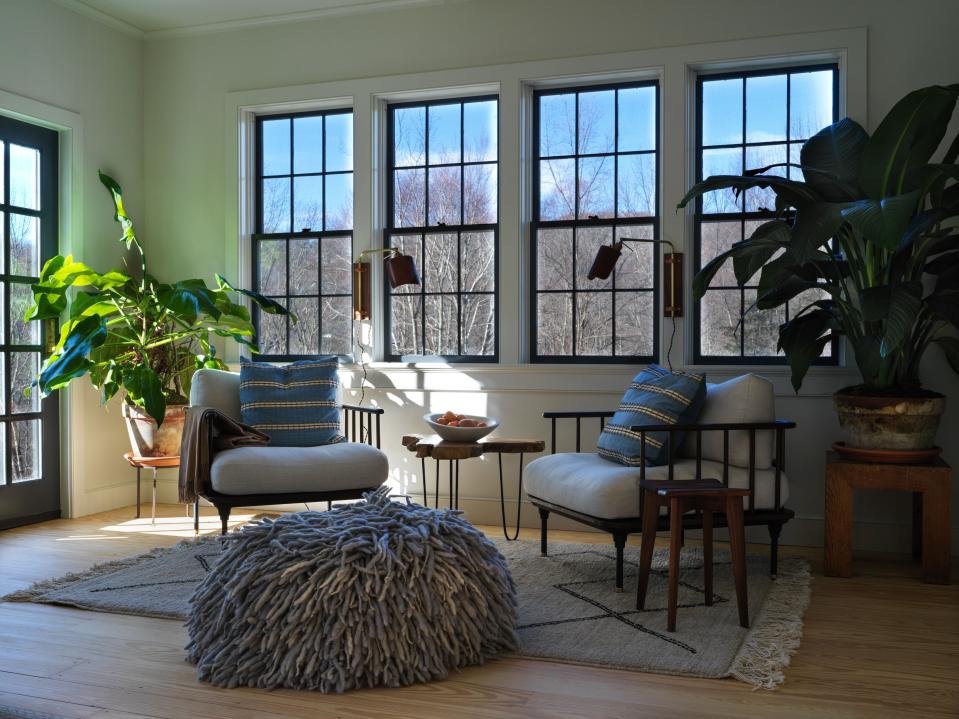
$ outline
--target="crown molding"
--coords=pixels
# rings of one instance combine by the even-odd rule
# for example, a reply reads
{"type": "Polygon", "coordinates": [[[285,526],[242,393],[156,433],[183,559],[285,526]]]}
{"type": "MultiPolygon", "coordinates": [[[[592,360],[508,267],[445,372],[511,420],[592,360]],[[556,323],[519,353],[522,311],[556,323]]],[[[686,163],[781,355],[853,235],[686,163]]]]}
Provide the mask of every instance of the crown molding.
{"type": "Polygon", "coordinates": [[[145,36],[144,31],[130,24],[111,15],[85,4],[79,0],[53,0],[59,5],[63,7],[132,37],[143,40],[145,36]]]}

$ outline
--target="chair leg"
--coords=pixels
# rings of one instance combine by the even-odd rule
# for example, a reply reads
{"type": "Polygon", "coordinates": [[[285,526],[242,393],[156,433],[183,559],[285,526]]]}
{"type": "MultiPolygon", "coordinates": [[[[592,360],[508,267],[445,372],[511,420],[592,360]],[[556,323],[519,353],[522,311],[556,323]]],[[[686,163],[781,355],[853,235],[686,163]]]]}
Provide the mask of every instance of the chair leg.
{"type": "Polygon", "coordinates": [[[616,550],[616,592],[622,592],[624,584],[624,550],[628,534],[625,532],[615,532],[613,535],[614,543],[616,550]]]}
{"type": "Polygon", "coordinates": [[[194,517],[194,530],[195,534],[199,534],[199,517],[200,503],[199,495],[197,495],[194,500],[194,507],[193,511],[194,517]]]}
{"type": "Polygon", "coordinates": [[[778,553],[779,539],[782,528],[782,523],[770,523],[768,527],[770,538],[770,576],[775,579],[778,572],[778,553]]]}
{"type": "Polygon", "coordinates": [[[735,496],[726,498],[726,515],[728,532],[739,615],[740,625],[745,628],[749,628],[747,584],[745,560],[745,539],[743,517],[742,498],[735,496]]]}
{"type": "Polygon", "coordinates": [[[541,522],[541,535],[540,539],[541,549],[541,556],[545,557],[548,554],[547,549],[547,531],[548,519],[550,512],[544,508],[539,508],[539,514],[541,522]]]}
{"type": "Polygon", "coordinates": [[[704,564],[704,585],[705,605],[710,607],[713,603],[713,546],[712,542],[713,536],[713,515],[712,511],[707,509],[703,511],[702,522],[702,541],[704,564]]]}
{"type": "Polygon", "coordinates": [[[231,512],[231,508],[229,505],[220,504],[216,505],[221,522],[221,534],[223,535],[227,534],[228,528],[228,523],[231,512]]]}
{"type": "Polygon", "coordinates": [[[639,610],[644,609],[652,558],[654,552],[659,510],[659,503],[654,492],[644,491],[644,504],[642,512],[643,521],[642,530],[642,538],[637,593],[637,602],[635,607],[639,610]]]}
{"type": "Polygon", "coordinates": [[[682,534],[681,530],[683,509],[681,499],[673,496],[670,500],[670,545],[668,591],[667,626],[667,631],[675,632],[678,600],[678,582],[680,565],[682,534]]]}

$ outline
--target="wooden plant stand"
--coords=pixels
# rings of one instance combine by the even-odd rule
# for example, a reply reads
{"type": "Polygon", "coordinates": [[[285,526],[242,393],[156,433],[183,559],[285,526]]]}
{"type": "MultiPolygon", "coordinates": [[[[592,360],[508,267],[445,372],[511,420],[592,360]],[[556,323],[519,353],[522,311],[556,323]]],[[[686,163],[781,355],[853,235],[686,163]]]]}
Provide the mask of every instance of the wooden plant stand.
{"type": "Polygon", "coordinates": [[[843,459],[830,450],[826,456],[825,534],[824,573],[828,576],[849,578],[852,574],[852,515],[854,490],[895,490],[913,493],[913,556],[922,560],[922,580],[927,583],[948,584],[950,580],[950,501],[952,469],[941,457],[925,465],[899,465],[857,462],[843,459]]]}
{"type": "Polygon", "coordinates": [[[137,477],[137,500],[136,519],[141,517],[141,470],[145,468],[152,468],[152,491],[151,524],[155,524],[156,512],[157,478],[157,469],[162,468],[178,468],[180,464],[180,456],[168,456],[146,457],[136,456],[131,452],[126,452],[123,458],[136,469],[137,477]]]}
{"type": "Polygon", "coordinates": [[[435,434],[427,436],[413,434],[402,437],[402,444],[411,452],[421,459],[424,505],[429,507],[429,501],[425,477],[425,460],[432,457],[436,463],[435,506],[439,504],[440,461],[449,461],[449,491],[450,505],[453,509],[458,507],[459,461],[492,453],[497,454],[498,458],[501,512],[503,530],[505,538],[510,541],[518,538],[522,495],[523,461],[525,453],[533,453],[542,452],[545,448],[545,441],[541,440],[488,437],[475,442],[448,442],[435,434]],[[512,537],[507,530],[502,454],[520,454],[519,459],[516,528],[512,537]]]}

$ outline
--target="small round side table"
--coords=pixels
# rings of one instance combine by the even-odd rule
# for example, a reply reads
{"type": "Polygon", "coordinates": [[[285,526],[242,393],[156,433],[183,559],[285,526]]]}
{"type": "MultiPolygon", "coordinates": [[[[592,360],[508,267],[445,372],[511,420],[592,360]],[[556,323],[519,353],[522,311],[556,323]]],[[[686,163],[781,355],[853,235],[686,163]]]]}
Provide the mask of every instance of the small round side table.
{"type": "Polygon", "coordinates": [[[145,457],[137,456],[130,452],[124,453],[124,458],[132,467],[136,468],[137,476],[137,504],[136,519],[141,517],[141,470],[145,468],[152,468],[152,491],[151,524],[155,524],[156,499],[157,487],[157,469],[162,468],[178,468],[180,464],[180,456],[167,456],[145,457]]]}

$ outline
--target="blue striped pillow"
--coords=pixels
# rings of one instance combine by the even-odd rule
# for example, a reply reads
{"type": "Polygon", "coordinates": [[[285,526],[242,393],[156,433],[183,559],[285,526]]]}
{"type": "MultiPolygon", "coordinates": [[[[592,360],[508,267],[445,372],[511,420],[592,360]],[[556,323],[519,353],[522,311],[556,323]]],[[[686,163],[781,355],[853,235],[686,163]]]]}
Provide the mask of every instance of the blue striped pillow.
{"type": "Polygon", "coordinates": [[[314,446],[341,442],[346,439],[340,434],[339,409],[337,405],[338,357],[326,356],[315,359],[299,361],[283,366],[252,362],[241,363],[240,386],[241,420],[270,436],[272,446],[314,446]]]}
{"type": "MultiPolygon", "coordinates": [[[[705,399],[706,388],[704,375],[679,371],[672,372],[652,363],[633,380],[617,411],[601,433],[598,444],[598,454],[606,460],[629,466],[639,466],[643,463],[641,434],[630,429],[635,426],[659,424],[683,424],[696,422],[705,399]]],[[[646,433],[645,458],[648,466],[668,463],[668,431],[646,433]]],[[[683,433],[678,432],[673,435],[673,448],[678,449],[683,441],[683,433]]]]}

